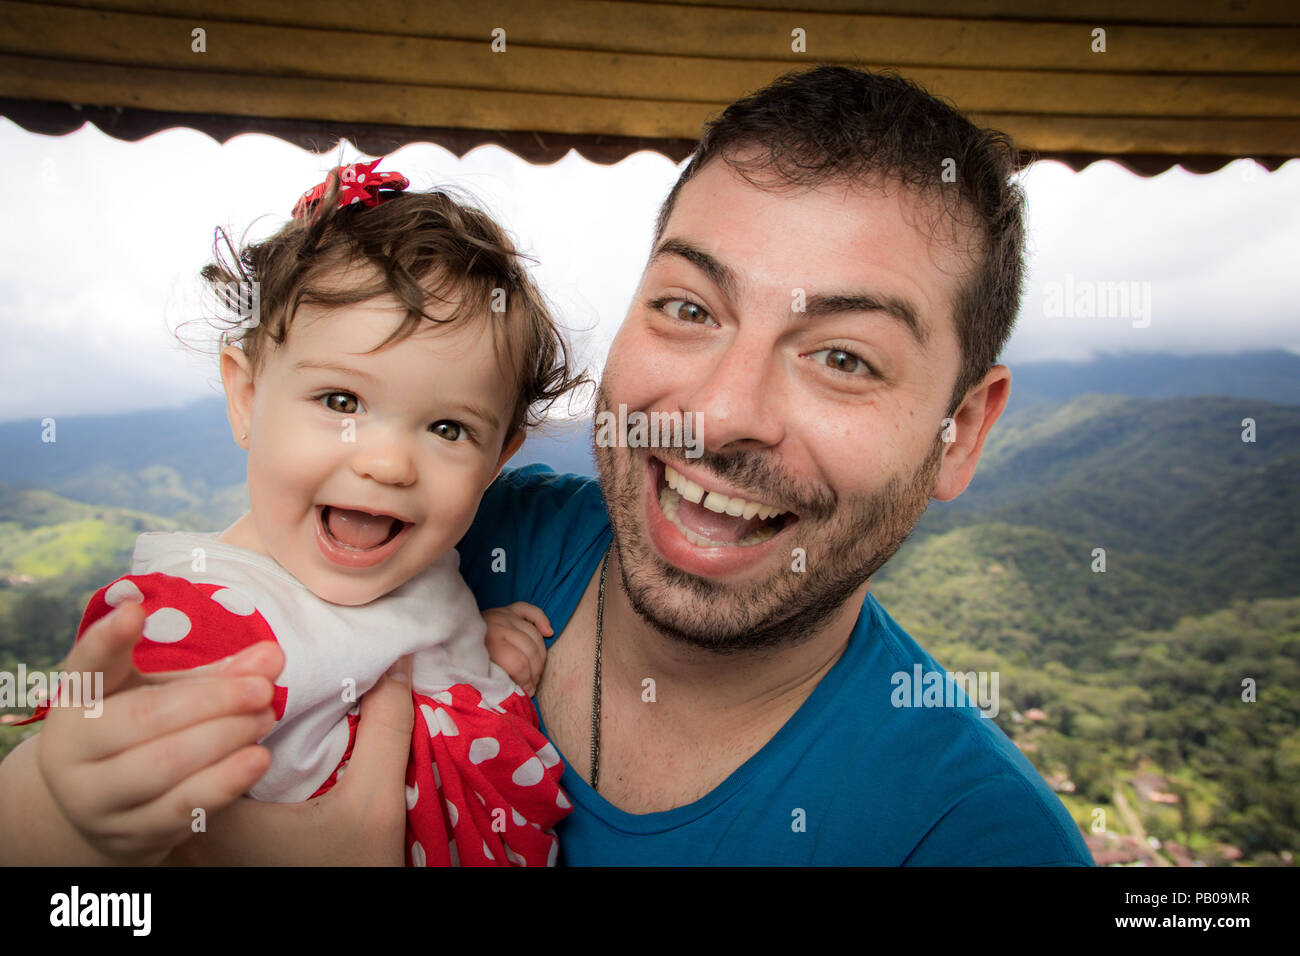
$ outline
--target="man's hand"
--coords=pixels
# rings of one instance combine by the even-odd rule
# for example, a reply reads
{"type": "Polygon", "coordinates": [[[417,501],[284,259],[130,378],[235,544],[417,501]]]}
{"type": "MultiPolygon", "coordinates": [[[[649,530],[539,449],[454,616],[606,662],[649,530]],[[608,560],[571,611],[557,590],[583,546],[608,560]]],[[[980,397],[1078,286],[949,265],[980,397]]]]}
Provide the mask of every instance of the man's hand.
{"type": "Polygon", "coordinates": [[[195,809],[214,814],[247,790],[269,766],[269,752],[255,743],[275,722],[271,708],[272,682],[283,666],[283,654],[273,642],[252,646],[223,662],[178,674],[141,674],[132,666],[131,651],[140,638],[145,614],[137,604],[122,605],[90,627],[75,646],[61,669],[103,674],[102,715],[88,719],[83,708],[52,706],[40,734],[15,750],[0,768],[0,809],[0,839],[5,863],[155,863],[191,835],[195,809]]]}
{"type": "Polygon", "coordinates": [[[409,656],[400,660],[362,699],[361,717],[352,756],[338,783],[324,795],[301,803],[279,805],[241,798],[221,814],[209,820],[207,830],[181,846],[165,861],[172,864],[212,865],[404,865],[406,822],[405,773],[409,757],[414,718],[411,694],[411,662],[409,656]]]}
{"type": "Polygon", "coordinates": [[[544,612],[536,606],[523,602],[515,602],[505,607],[489,609],[482,613],[487,626],[486,643],[490,658],[508,674],[530,697],[534,695],[542,675],[546,652],[544,638],[552,636],[554,632],[544,612]]]}

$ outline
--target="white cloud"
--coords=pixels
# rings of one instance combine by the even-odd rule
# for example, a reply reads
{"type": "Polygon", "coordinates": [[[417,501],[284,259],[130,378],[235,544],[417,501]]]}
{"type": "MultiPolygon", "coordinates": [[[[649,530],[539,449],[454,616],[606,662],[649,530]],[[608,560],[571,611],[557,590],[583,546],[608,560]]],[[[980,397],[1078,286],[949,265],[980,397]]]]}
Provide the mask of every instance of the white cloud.
{"type": "MultiPolygon", "coordinates": [[[[136,143],[120,142],[89,126],[63,137],[36,136],[0,119],[0,149],[32,173],[22,188],[8,191],[0,249],[0,376],[11,387],[0,420],[174,406],[218,393],[215,359],[181,350],[169,330],[199,316],[197,271],[209,260],[214,226],[267,235],[285,221],[297,196],[353,151],[318,156],[269,136],[248,134],[222,144],[189,129],[168,130],[136,143]]],[[[1026,174],[1030,213],[1031,269],[1019,325],[1005,359],[1086,358],[1098,350],[1201,352],[1270,347],[1300,349],[1292,276],[1300,248],[1300,163],[1292,162],[1276,173],[1246,177],[1240,163],[1206,177],[1175,170],[1149,180],[1135,177],[1113,164],[1100,163],[1077,175],[1056,163],[1039,163],[1026,174]],[[1135,329],[1128,321],[1045,318],[1043,285],[1070,274],[1079,279],[1150,281],[1154,313],[1149,329],[1135,329]]],[[[646,260],[656,211],[680,168],[656,153],[639,153],[612,167],[593,164],[572,153],[550,166],[532,166],[498,147],[479,147],[460,159],[438,146],[410,145],[389,156],[381,168],[401,170],[421,189],[450,184],[471,193],[507,226],[524,252],[537,259],[535,274],[588,364],[598,367],[621,321],[646,260]]]]}
{"type": "Polygon", "coordinates": [[[1077,175],[1058,163],[1038,163],[1024,176],[1029,206],[1030,268],[1017,329],[1004,355],[1006,362],[1087,358],[1099,351],[1167,352],[1189,354],[1300,346],[1293,274],[1300,252],[1300,163],[1292,161],[1271,175],[1247,161],[1238,161],[1213,174],[1197,175],[1175,168],[1149,180],[1136,177],[1112,162],[1096,163],[1077,175]],[[1150,282],[1152,304],[1150,325],[1140,329],[1126,319],[1051,318],[1044,314],[1048,282],[1065,283],[1067,275],[1086,282],[1150,282]]]}

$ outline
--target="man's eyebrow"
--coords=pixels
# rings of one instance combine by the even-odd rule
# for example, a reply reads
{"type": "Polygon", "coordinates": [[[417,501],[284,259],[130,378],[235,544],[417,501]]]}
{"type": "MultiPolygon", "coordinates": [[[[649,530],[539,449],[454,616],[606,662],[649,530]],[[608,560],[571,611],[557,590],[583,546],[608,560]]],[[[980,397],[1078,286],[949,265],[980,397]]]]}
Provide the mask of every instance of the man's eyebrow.
{"type": "MultiPolygon", "coordinates": [[[[870,293],[852,294],[815,295],[807,299],[804,311],[809,317],[816,318],[847,312],[879,312],[900,321],[923,349],[928,344],[928,331],[918,318],[917,310],[909,301],[895,296],[870,293]]],[[[683,239],[671,238],[662,241],[650,258],[652,263],[665,255],[675,255],[685,259],[699,269],[730,298],[735,298],[739,283],[736,273],[713,256],[683,239]]]]}
{"type": "Polygon", "coordinates": [[[323,362],[316,362],[308,360],[299,360],[294,367],[297,372],[307,369],[315,369],[335,372],[360,377],[375,382],[374,376],[364,371],[335,363],[323,362]]]}
{"type": "Polygon", "coordinates": [[[739,284],[737,277],[733,271],[710,254],[682,239],[671,238],[662,241],[651,256],[651,264],[666,255],[675,255],[685,259],[702,271],[728,298],[735,299],[739,284]]]}
{"type": "Polygon", "coordinates": [[[900,321],[909,331],[917,343],[924,349],[928,341],[928,329],[920,323],[916,310],[909,301],[894,296],[869,293],[855,294],[815,295],[807,299],[804,312],[810,317],[815,318],[850,312],[879,312],[900,321]]]}

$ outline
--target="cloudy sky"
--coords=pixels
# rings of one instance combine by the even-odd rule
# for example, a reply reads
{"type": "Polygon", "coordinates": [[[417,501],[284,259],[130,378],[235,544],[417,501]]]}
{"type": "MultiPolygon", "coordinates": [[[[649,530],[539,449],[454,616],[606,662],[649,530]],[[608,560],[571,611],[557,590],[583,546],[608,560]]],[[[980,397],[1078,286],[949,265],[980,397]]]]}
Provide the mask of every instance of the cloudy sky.
{"type": "MultiPolygon", "coordinates": [[[[35,136],[0,118],[0,142],[9,181],[0,215],[0,372],[9,396],[0,420],[173,407],[220,392],[214,359],[180,347],[172,330],[201,314],[197,271],[208,261],[215,225],[264,236],[282,225],[295,198],[335,164],[357,158],[355,151],[318,156],[271,137],[245,134],[223,145],[194,130],[170,130],[137,143],[119,142],[89,126],[64,137],[35,136]]],[[[1300,161],[1273,173],[1242,160],[1206,177],[1175,170],[1147,180],[1103,162],[1077,174],[1056,163],[1038,163],[1024,175],[1030,214],[1030,272],[1018,328],[1002,360],[1010,364],[1048,359],[1085,360],[1099,351],[1202,353],[1280,347],[1300,352],[1296,273],[1300,250],[1300,161]],[[1097,283],[1125,283],[1134,296],[1125,315],[1087,314],[1088,286],[1097,283]]],[[[476,195],[538,262],[535,275],[570,331],[585,361],[598,369],[645,263],[655,210],[677,174],[677,166],[658,154],[640,153],[615,166],[596,166],[572,154],[552,166],[532,166],[496,147],[481,147],[460,160],[437,146],[414,145],[395,153],[380,167],[404,172],[418,189],[451,183],[476,195]]]]}

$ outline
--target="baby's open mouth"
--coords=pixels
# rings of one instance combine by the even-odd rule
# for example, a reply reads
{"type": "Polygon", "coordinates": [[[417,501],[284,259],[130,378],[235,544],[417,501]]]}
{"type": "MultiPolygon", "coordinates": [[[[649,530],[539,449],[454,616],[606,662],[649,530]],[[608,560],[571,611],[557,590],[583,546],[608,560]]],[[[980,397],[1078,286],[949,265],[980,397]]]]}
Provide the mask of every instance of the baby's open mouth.
{"type": "Polygon", "coordinates": [[[356,551],[365,551],[380,547],[393,540],[409,524],[394,516],[331,506],[323,506],[320,511],[320,520],[325,533],[341,547],[356,551]]]}
{"type": "Polygon", "coordinates": [[[747,547],[763,543],[799,519],[797,515],[766,503],[713,491],[687,478],[670,465],[656,461],[659,506],[665,517],[693,544],[700,547],[747,547]]]}

